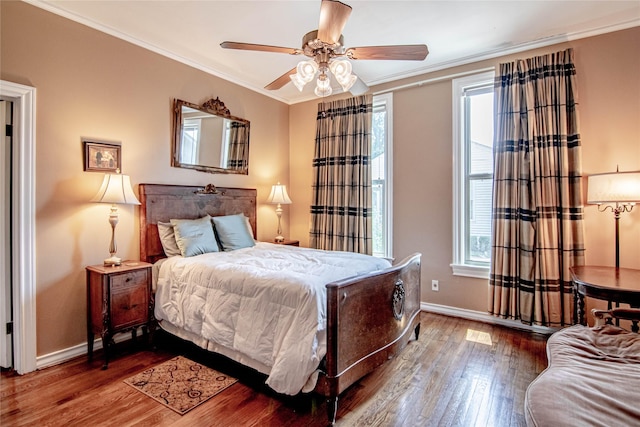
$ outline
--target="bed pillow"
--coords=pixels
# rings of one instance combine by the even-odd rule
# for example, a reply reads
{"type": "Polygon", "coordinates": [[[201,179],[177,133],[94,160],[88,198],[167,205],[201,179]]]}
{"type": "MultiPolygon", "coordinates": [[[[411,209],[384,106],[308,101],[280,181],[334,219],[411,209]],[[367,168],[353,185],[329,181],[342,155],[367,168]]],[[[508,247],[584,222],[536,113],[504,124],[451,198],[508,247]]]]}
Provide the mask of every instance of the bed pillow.
{"type": "Polygon", "coordinates": [[[180,249],[177,244],[175,237],[173,225],[169,223],[158,222],[157,225],[160,239],[164,252],[167,257],[181,255],[180,249]]]}
{"type": "Polygon", "coordinates": [[[212,218],[219,241],[221,246],[224,251],[231,251],[256,245],[252,234],[248,225],[248,219],[242,214],[236,214],[238,215],[216,216],[212,218]]]}
{"type": "Polygon", "coordinates": [[[178,219],[171,219],[170,221],[173,226],[176,243],[180,250],[182,256],[187,257],[193,256],[205,253],[215,252],[219,251],[218,245],[215,238],[211,221],[211,217],[208,215],[201,218],[192,220],[178,219]]]}

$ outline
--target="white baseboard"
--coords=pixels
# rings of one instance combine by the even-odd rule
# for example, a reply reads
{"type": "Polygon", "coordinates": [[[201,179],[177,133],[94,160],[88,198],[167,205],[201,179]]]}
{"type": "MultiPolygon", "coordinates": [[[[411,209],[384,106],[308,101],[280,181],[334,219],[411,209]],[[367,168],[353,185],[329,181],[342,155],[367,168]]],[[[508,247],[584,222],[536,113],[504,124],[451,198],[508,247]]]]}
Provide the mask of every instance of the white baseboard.
{"type": "MultiPolygon", "coordinates": [[[[456,317],[514,328],[549,335],[558,329],[536,326],[530,326],[513,320],[503,319],[492,316],[487,313],[454,307],[421,302],[421,310],[428,312],[454,317],[456,317]]],[[[74,358],[87,354],[87,344],[83,343],[72,347],[37,357],[36,362],[36,369],[41,369],[63,363],[74,358]]],[[[119,334],[114,337],[114,341],[117,343],[130,339],[130,334],[119,334]]],[[[94,342],[94,351],[102,348],[102,340],[97,338],[94,342]]]]}
{"type": "Polygon", "coordinates": [[[424,311],[453,317],[457,317],[492,324],[499,325],[522,330],[549,335],[560,329],[558,328],[554,328],[538,326],[531,326],[514,320],[498,318],[487,313],[454,307],[422,302],[421,303],[421,310],[424,311]]]}
{"type": "MultiPolygon", "coordinates": [[[[41,369],[63,363],[77,357],[87,354],[87,342],[72,347],[61,350],[37,357],[36,360],[36,369],[41,369]]],[[[125,333],[114,335],[114,340],[117,344],[131,338],[131,334],[125,333]]],[[[99,338],[94,341],[94,352],[103,348],[102,344],[102,340],[99,338]]]]}

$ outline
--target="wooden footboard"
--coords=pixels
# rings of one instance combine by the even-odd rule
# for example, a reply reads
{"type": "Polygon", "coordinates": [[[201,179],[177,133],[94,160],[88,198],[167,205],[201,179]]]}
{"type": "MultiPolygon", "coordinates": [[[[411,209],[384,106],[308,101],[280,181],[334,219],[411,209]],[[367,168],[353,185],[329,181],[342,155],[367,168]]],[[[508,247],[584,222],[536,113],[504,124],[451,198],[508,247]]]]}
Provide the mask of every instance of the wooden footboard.
{"type": "Polygon", "coordinates": [[[327,341],[326,372],[319,378],[316,391],[327,396],[328,416],[331,423],[335,422],[338,395],[352,384],[401,351],[413,335],[414,330],[417,339],[420,327],[419,315],[420,309],[420,254],[414,254],[389,269],[328,284],[327,289],[327,341]]]}

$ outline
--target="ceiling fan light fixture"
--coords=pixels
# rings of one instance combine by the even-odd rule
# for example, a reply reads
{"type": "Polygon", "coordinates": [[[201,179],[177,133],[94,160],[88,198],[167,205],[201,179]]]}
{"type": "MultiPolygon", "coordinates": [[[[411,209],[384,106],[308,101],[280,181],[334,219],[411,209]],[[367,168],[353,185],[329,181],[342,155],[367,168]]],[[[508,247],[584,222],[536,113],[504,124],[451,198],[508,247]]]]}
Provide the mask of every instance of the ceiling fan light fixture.
{"type": "Polygon", "coordinates": [[[328,76],[322,72],[318,78],[316,82],[316,87],[314,91],[315,94],[320,97],[329,96],[332,94],[332,90],[328,76]]]}
{"type": "Polygon", "coordinates": [[[318,70],[318,66],[315,60],[307,60],[299,62],[296,68],[296,73],[290,75],[290,78],[293,83],[298,89],[300,91],[302,91],[305,85],[313,80],[314,77],[318,70]]]}
{"type": "Polygon", "coordinates": [[[339,84],[340,84],[345,92],[349,90],[354,84],[358,77],[352,74],[352,67],[351,63],[347,60],[337,60],[332,62],[331,62],[329,66],[330,70],[334,75],[339,84]]]}
{"type": "Polygon", "coordinates": [[[306,85],[307,81],[303,80],[299,74],[297,73],[290,75],[290,77],[292,82],[300,92],[302,92],[305,85],[306,85]]]}
{"type": "Polygon", "coordinates": [[[347,60],[335,60],[330,63],[329,68],[336,78],[340,78],[342,76],[347,76],[351,75],[352,67],[351,63],[347,60]]]}
{"type": "Polygon", "coordinates": [[[353,85],[354,85],[357,79],[357,76],[353,75],[349,75],[348,77],[344,78],[340,78],[336,77],[336,79],[346,93],[353,85]]]}
{"type": "Polygon", "coordinates": [[[299,62],[296,68],[298,74],[302,80],[306,83],[311,82],[318,70],[318,66],[315,60],[308,60],[299,62]]]}

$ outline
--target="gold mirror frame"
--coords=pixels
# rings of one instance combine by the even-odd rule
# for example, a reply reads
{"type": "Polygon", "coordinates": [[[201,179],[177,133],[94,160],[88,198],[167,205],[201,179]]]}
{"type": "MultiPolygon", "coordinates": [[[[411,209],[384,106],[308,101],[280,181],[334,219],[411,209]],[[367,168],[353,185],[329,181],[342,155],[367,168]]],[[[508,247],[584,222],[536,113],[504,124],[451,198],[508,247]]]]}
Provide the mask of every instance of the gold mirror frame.
{"type": "Polygon", "coordinates": [[[172,145],[172,157],[171,166],[196,170],[211,173],[248,175],[250,122],[244,119],[232,116],[222,101],[217,98],[211,99],[200,105],[177,99],[173,100],[172,145]],[[204,142],[211,145],[203,145],[200,130],[198,142],[194,144],[196,148],[189,151],[191,159],[187,159],[185,155],[186,144],[184,136],[185,129],[184,112],[193,110],[205,115],[201,117],[222,120],[224,130],[216,135],[211,135],[204,142]],[[199,154],[199,150],[204,146],[210,151],[220,153],[219,160],[213,161],[205,161],[199,154]],[[221,164],[225,162],[225,167],[221,164]]]}

